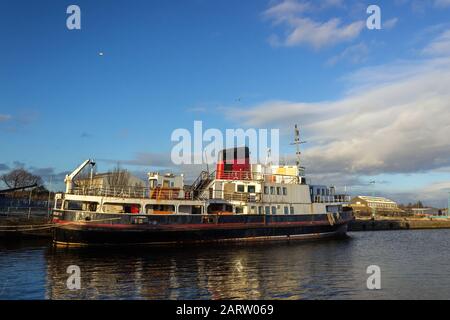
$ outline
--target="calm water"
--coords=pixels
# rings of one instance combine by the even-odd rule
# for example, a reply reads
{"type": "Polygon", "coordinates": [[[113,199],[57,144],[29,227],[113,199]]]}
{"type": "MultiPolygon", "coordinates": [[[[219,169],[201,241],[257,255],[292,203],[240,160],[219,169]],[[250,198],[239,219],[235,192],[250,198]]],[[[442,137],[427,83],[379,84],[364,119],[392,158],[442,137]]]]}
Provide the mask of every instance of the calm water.
{"type": "Polygon", "coordinates": [[[41,244],[14,246],[0,245],[0,299],[9,299],[177,299],[390,299],[450,299],[450,230],[428,230],[424,231],[402,231],[351,233],[349,239],[323,242],[219,246],[214,245],[178,248],[55,249],[45,242],[41,244]],[[374,291],[366,290],[366,268],[370,265],[379,265],[382,273],[382,290],[374,291]],[[67,270],[68,265],[78,265],[81,269],[81,291],[66,290],[67,270]]]}

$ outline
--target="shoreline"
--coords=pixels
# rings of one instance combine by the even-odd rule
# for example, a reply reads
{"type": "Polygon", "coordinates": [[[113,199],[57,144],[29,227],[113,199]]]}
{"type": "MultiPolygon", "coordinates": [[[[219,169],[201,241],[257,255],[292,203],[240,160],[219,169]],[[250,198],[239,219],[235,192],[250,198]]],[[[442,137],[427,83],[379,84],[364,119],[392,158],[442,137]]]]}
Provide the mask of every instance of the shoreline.
{"type": "MultiPolygon", "coordinates": [[[[401,218],[393,217],[384,217],[373,220],[371,219],[364,219],[358,218],[348,224],[348,232],[355,232],[386,231],[403,230],[437,229],[450,229],[450,219],[443,218],[427,219],[401,218]]],[[[32,239],[48,239],[52,237],[52,233],[51,229],[39,230],[39,227],[34,230],[34,226],[48,223],[48,218],[42,217],[29,219],[6,218],[0,219],[2,224],[11,225],[19,225],[23,227],[0,230],[0,240],[12,240],[19,241],[23,239],[29,240],[32,239]],[[25,228],[28,230],[23,229],[24,226],[29,226],[30,228],[25,228]]]]}
{"type": "Polygon", "coordinates": [[[402,218],[397,218],[391,217],[393,218],[374,219],[376,220],[366,219],[357,219],[349,223],[348,227],[348,231],[355,231],[357,232],[370,231],[403,230],[435,229],[450,229],[450,219],[424,219],[402,218]]]}

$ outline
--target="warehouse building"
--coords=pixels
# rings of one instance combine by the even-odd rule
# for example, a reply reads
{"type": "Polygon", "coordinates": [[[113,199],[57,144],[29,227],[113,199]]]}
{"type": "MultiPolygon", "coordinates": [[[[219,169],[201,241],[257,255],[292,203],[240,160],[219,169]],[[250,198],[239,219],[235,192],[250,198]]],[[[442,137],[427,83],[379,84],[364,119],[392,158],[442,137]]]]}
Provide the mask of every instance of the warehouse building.
{"type": "Polygon", "coordinates": [[[392,200],[385,198],[381,197],[361,196],[357,196],[352,199],[350,205],[353,209],[355,215],[364,216],[369,216],[373,213],[380,215],[399,215],[404,213],[404,211],[398,207],[398,204],[392,200]]]}

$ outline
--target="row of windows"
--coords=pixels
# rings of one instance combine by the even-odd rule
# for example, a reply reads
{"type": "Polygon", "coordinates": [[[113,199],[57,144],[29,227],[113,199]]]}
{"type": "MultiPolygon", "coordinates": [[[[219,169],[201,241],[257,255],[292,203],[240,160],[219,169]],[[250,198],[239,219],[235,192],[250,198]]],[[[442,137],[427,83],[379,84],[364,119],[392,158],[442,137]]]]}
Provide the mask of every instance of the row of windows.
{"type": "Polygon", "coordinates": [[[282,195],[286,196],[287,194],[287,188],[285,187],[278,187],[270,186],[272,187],[265,186],[264,189],[264,194],[269,195],[267,194],[274,195],[282,195]]]}
{"type": "MultiPolygon", "coordinates": [[[[104,203],[102,208],[102,212],[109,213],[141,213],[141,205],[139,204],[106,203],[104,203]]],[[[69,210],[84,211],[97,212],[99,205],[97,202],[69,201],[65,201],[64,209],[69,210]]],[[[154,213],[175,213],[175,205],[155,204],[150,204],[145,206],[144,214],[145,213],[149,214],[154,213]]],[[[198,213],[198,208],[188,205],[181,205],[177,208],[179,213],[198,213]]]]}
{"type": "MultiPolygon", "coordinates": [[[[263,214],[270,215],[270,214],[274,215],[278,213],[277,211],[277,207],[275,206],[264,206],[266,207],[261,206],[257,207],[255,206],[251,206],[250,209],[250,214],[255,214],[256,212],[256,207],[258,210],[258,214],[262,215],[263,214]]],[[[287,215],[290,214],[294,214],[294,207],[283,206],[283,213],[287,215]]],[[[238,208],[236,208],[236,213],[242,213],[242,211],[240,212],[238,212],[238,208]]]]}
{"type": "Polygon", "coordinates": [[[398,207],[394,204],[378,203],[369,203],[368,206],[371,207],[388,208],[395,208],[398,207]]]}
{"type": "MultiPolygon", "coordinates": [[[[284,206],[282,209],[280,205],[277,210],[277,206],[250,206],[250,214],[270,215],[274,215],[278,213],[290,214],[294,214],[294,206],[284,206]]],[[[138,204],[127,204],[105,203],[103,206],[102,211],[106,213],[141,213],[141,206],[138,204]]],[[[64,209],[69,210],[96,212],[99,204],[95,202],[71,201],[65,201],[64,205],[64,209]]],[[[175,213],[175,205],[150,204],[145,206],[145,213],[149,214],[152,213],[175,213]]],[[[180,205],[178,209],[179,213],[201,213],[192,206],[186,205],[180,205]]],[[[243,214],[243,207],[236,207],[235,213],[239,214],[243,214]]]]}
{"type": "MultiPolygon", "coordinates": [[[[256,191],[256,187],[253,185],[248,185],[247,188],[247,192],[250,193],[255,193],[256,191]]],[[[245,185],[237,185],[237,192],[241,192],[242,193],[246,192],[245,189],[245,185]]]]}
{"type": "Polygon", "coordinates": [[[330,190],[328,189],[321,188],[314,190],[312,187],[310,190],[310,194],[313,195],[320,195],[325,196],[326,194],[326,196],[330,195],[330,190]]]}
{"type": "MultiPolygon", "coordinates": [[[[278,187],[270,186],[272,187],[265,186],[264,189],[264,194],[269,195],[281,195],[286,196],[287,194],[287,188],[285,187],[278,187]]],[[[251,193],[255,193],[256,189],[254,185],[248,185],[246,190],[245,185],[237,185],[237,192],[243,193],[246,192],[251,193]]]]}

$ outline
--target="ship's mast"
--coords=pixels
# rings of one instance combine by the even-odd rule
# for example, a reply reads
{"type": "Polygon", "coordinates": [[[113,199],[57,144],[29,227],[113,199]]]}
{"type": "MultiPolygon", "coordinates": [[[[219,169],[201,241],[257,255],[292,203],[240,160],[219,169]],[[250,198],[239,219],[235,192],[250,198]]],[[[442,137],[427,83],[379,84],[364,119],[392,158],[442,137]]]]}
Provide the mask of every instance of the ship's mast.
{"type": "Polygon", "coordinates": [[[301,166],[301,156],[300,145],[306,143],[306,141],[301,141],[300,134],[300,130],[297,124],[295,125],[294,134],[295,138],[293,143],[290,144],[296,146],[296,165],[298,169],[298,173],[300,177],[303,177],[304,175],[305,168],[301,166]]]}

